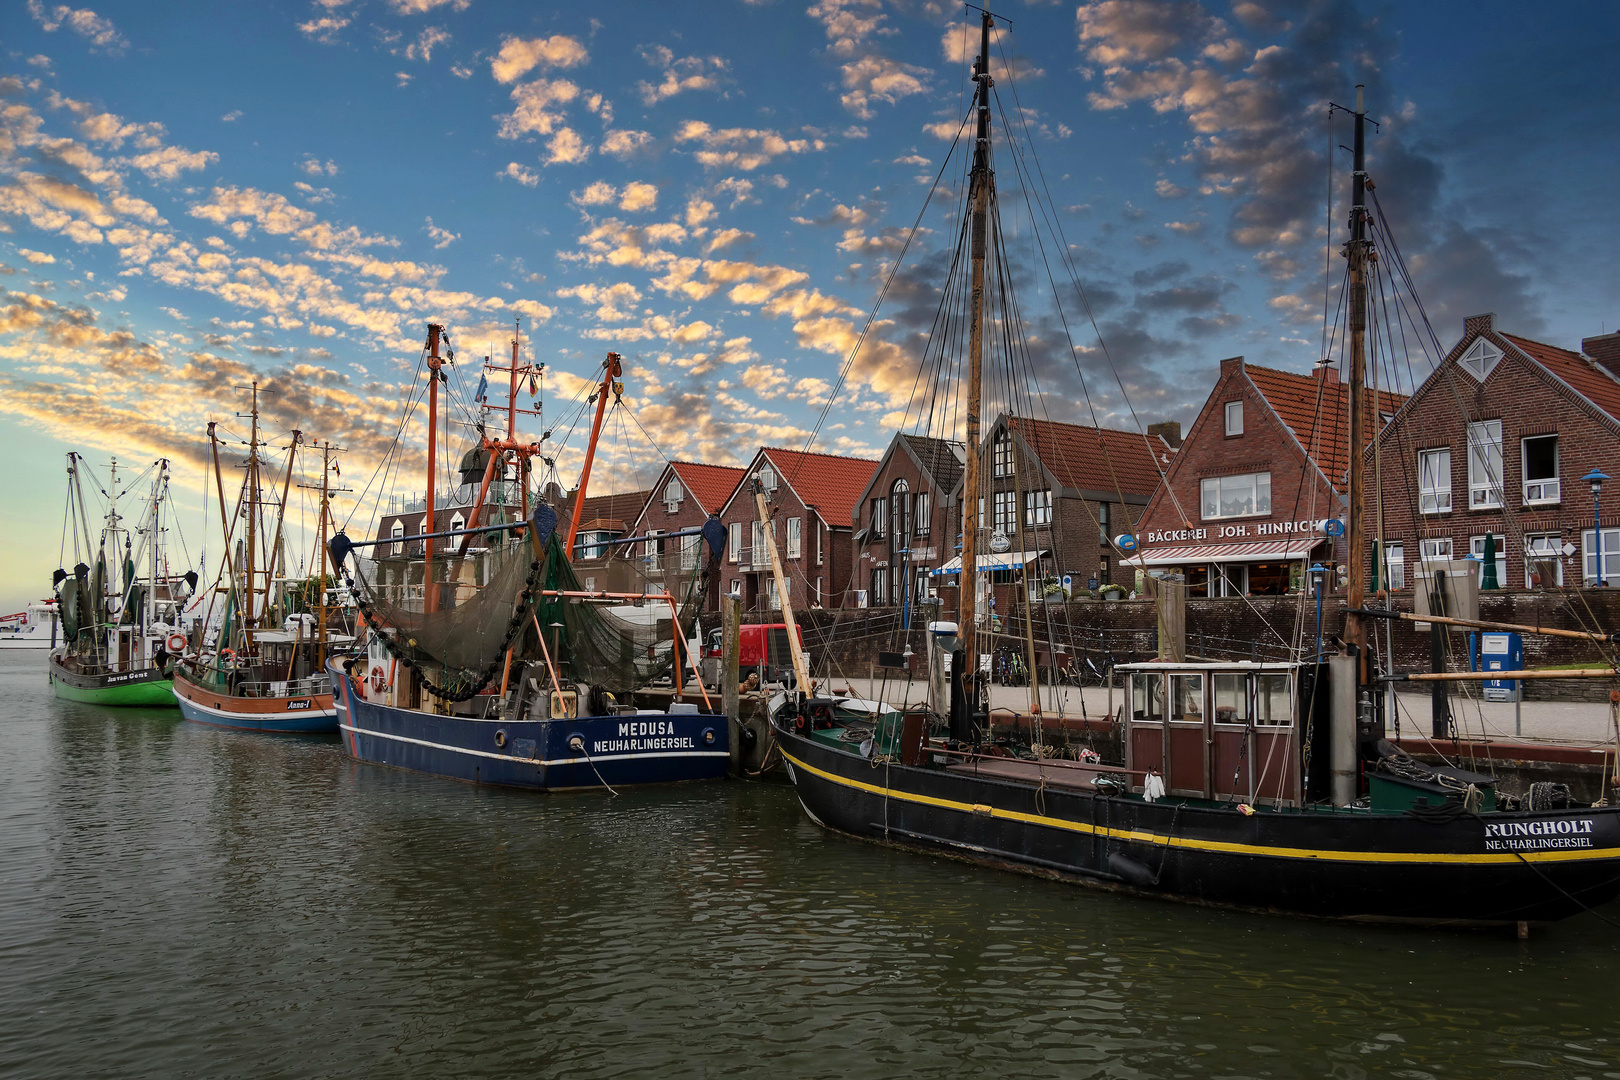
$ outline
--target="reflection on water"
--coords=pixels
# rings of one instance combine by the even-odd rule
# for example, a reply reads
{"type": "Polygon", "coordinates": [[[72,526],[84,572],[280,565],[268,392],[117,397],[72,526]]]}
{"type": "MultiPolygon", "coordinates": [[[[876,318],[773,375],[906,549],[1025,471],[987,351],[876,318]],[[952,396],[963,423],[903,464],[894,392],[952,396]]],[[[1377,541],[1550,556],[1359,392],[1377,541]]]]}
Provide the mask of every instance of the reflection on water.
{"type": "Polygon", "coordinates": [[[1525,945],[1502,933],[1432,933],[1274,919],[1127,898],[895,851],[827,834],[806,822],[787,787],[728,784],[567,798],[488,790],[348,762],[337,742],[235,734],[181,724],[173,711],[108,711],[53,700],[33,657],[0,657],[0,1056],[7,1075],[404,1076],[773,1076],[1331,1077],[1620,1076],[1620,1019],[1608,998],[1620,933],[1589,915],[1543,931],[1525,945]]]}

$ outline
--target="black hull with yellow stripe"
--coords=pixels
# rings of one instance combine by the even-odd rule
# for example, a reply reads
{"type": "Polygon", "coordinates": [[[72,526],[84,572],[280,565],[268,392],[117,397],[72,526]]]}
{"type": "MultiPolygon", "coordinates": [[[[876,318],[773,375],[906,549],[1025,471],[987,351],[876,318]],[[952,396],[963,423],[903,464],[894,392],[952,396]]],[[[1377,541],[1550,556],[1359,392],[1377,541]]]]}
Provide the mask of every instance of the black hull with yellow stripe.
{"type": "Polygon", "coordinates": [[[1501,923],[1560,920],[1620,896],[1620,809],[1605,807],[1541,812],[1469,814],[1446,821],[1424,820],[1408,814],[1336,809],[1261,809],[1247,816],[1234,805],[1173,798],[1151,803],[1134,794],[1110,796],[950,771],[934,766],[877,762],[804,736],[779,723],[775,733],[803,808],[818,824],[844,833],[998,866],[1184,901],[1320,917],[1440,924],[1501,923]]]}

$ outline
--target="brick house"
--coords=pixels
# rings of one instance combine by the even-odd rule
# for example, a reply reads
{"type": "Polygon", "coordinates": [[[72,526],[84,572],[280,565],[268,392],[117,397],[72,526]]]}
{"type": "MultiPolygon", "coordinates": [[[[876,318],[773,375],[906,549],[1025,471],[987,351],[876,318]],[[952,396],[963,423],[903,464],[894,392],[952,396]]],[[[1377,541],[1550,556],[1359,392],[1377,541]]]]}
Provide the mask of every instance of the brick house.
{"type": "Polygon", "coordinates": [[[753,481],[758,479],[770,497],[777,550],[782,555],[795,608],[852,606],[852,513],[854,502],[878,466],[876,461],[761,447],[743,472],[743,476],[718,512],[729,536],[721,577],[722,589],[739,592],[746,611],[767,611],[779,606],[755,505],[753,481]]]}
{"type": "MultiPolygon", "coordinates": [[[[621,547],[616,554],[639,567],[639,575],[649,587],[683,591],[692,574],[700,568],[703,559],[702,538],[696,535],[664,539],[669,534],[701,528],[711,514],[717,514],[744,476],[742,468],[687,462],[667,463],[629,529],[629,535],[650,537],[643,543],[621,547]]],[[[705,598],[704,607],[713,607],[719,584],[711,581],[710,596],[705,598]]]]}
{"type": "MultiPolygon", "coordinates": [[[[589,591],[626,592],[648,592],[639,565],[622,555],[634,545],[611,545],[609,541],[630,535],[630,525],[645,504],[651,490],[635,491],[588,496],[583,502],[580,525],[570,557],[572,568],[582,587],[589,591]]],[[[559,534],[565,539],[573,516],[577,490],[562,497],[557,506],[559,534]]]]}
{"type": "MultiPolygon", "coordinates": [[[[1369,469],[1379,464],[1389,584],[1397,589],[1413,584],[1412,566],[1420,559],[1483,557],[1487,535],[1491,535],[1497,581],[1504,589],[1598,582],[1592,490],[1581,478],[1594,469],[1620,477],[1620,334],[1585,339],[1578,353],[1496,330],[1494,314],[1465,318],[1463,335],[1369,449],[1369,469]]],[[[1620,478],[1602,489],[1603,579],[1611,585],[1620,579],[1620,478]]],[[[1369,529],[1375,517],[1369,488],[1369,529]]]]}
{"type": "MultiPolygon", "coordinates": [[[[986,431],[981,445],[981,482],[987,495],[981,502],[977,560],[1000,610],[1012,610],[1016,582],[1022,577],[1038,597],[1044,583],[1068,576],[1076,593],[1114,581],[1116,566],[1110,535],[1131,529],[1158,485],[1161,472],[1178,451],[1179,424],[1155,425],[1149,434],[1091,427],[1003,414],[986,431]],[[1007,550],[997,554],[998,534],[1005,539],[1007,550]],[[1026,559],[1032,568],[1021,575],[1026,559]]],[[[962,481],[958,483],[949,500],[953,556],[933,577],[949,615],[955,608],[960,562],[962,481]]]]}
{"type": "Polygon", "coordinates": [[[951,558],[960,523],[954,521],[955,495],[966,462],[963,443],[897,432],[870,479],[854,501],[852,512],[855,559],[853,587],[868,606],[900,605],[906,597],[909,580],[913,602],[926,596],[932,584],[929,574],[951,558]]]}
{"type": "MultiPolygon", "coordinates": [[[[1135,549],[1119,556],[1137,570],[1184,574],[1191,596],[1279,595],[1303,589],[1311,560],[1343,561],[1343,540],[1332,541],[1318,523],[1345,515],[1349,449],[1349,389],[1333,366],[1320,367],[1310,376],[1249,365],[1240,357],[1221,361],[1218,379],[1133,534],[1135,549]]],[[[1382,391],[1367,418],[1368,438],[1402,406],[1404,397],[1382,391]]]]}

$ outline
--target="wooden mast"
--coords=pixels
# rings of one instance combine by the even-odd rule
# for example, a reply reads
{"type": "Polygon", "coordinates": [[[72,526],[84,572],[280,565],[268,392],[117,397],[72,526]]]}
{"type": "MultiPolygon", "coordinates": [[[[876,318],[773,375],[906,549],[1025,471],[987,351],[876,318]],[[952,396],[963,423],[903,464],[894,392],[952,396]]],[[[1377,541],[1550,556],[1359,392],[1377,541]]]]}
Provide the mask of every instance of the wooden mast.
{"type": "Polygon", "coordinates": [[[604,369],[603,381],[597,396],[597,407],[578,490],[574,502],[565,549],[570,560],[575,558],[574,544],[580,526],[597,444],[606,409],[608,395],[614,388],[614,382],[622,373],[621,356],[609,351],[603,365],[604,369]]]}
{"type": "Polygon", "coordinates": [[[250,630],[256,625],[254,596],[255,558],[255,517],[259,503],[258,486],[258,433],[257,382],[251,384],[250,449],[246,470],[247,498],[243,509],[247,515],[247,526],[245,548],[245,576],[244,589],[246,601],[246,611],[239,612],[244,630],[250,630]]]}
{"type": "Polygon", "coordinates": [[[1346,525],[1347,607],[1343,639],[1359,653],[1358,682],[1365,682],[1368,675],[1365,622],[1358,610],[1364,606],[1366,586],[1364,519],[1365,500],[1363,459],[1366,446],[1366,368],[1365,345],[1367,322],[1367,266],[1372,245],[1367,235],[1366,179],[1364,133],[1365,123],[1364,86],[1357,84],[1354,117],[1354,162],[1350,241],[1347,247],[1350,289],[1349,312],[1350,327],[1348,508],[1346,525]]]}
{"type": "Polygon", "coordinates": [[[974,156],[970,186],[971,238],[971,296],[969,362],[965,430],[966,457],[963,488],[961,572],[959,583],[959,639],[963,645],[965,682],[971,693],[970,712],[977,712],[979,703],[978,672],[976,543],[979,524],[980,455],[979,451],[984,315],[984,276],[987,253],[987,223],[992,178],[988,161],[990,126],[988,52],[992,16],[986,10],[981,16],[981,49],[974,66],[977,117],[974,156]]]}
{"type": "Polygon", "coordinates": [[[443,361],[438,352],[443,326],[431,322],[428,326],[427,348],[429,355],[427,361],[430,373],[429,402],[429,428],[424,523],[427,527],[422,531],[428,536],[423,539],[424,611],[431,613],[437,609],[437,591],[434,585],[432,561],[433,545],[431,534],[436,531],[436,492],[435,488],[438,420],[437,415],[438,384],[443,361]]]}

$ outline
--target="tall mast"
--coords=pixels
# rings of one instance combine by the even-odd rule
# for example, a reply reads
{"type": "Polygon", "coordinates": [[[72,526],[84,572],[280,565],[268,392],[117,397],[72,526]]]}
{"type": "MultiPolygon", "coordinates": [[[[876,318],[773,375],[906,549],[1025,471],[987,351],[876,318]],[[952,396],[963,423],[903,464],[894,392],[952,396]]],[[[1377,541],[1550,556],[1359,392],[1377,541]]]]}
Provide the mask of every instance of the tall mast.
{"type": "Polygon", "coordinates": [[[609,352],[604,362],[604,374],[602,384],[598,391],[597,407],[582,473],[580,484],[574,502],[565,551],[570,559],[575,557],[574,544],[580,526],[597,444],[606,409],[608,393],[619,389],[614,382],[622,372],[621,357],[618,353],[609,352]]]}
{"type": "Polygon", "coordinates": [[[435,488],[437,440],[437,403],[440,372],[443,362],[438,352],[443,326],[429,323],[427,343],[429,355],[427,362],[430,370],[429,405],[429,427],[425,505],[424,532],[431,535],[423,541],[424,569],[424,611],[433,612],[437,607],[437,597],[433,579],[432,555],[433,549],[432,533],[436,531],[436,493],[435,488]]]}
{"type": "Polygon", "coordinates": [[[973,694],[972,711],[977,711],[978,644],[976,630],[976,543],[979,524],[979,453],[984,311],[984,276],[987,253],[987,225],[992,177],[989,165],[990,125],[988,51],[992,16],[985,10],[981,20],[981,49],[975,65],[977,124],[970,188],[971,226],[971,298],[968,387],[966,405],[966,457],[963,489],[961,574],[959,588],[959,637],[963,644],[965,675],[973,694]]]}
{"type": "Polygon", "coordinates": [[[247,516],[247,526],[245,548],[245,588],[246,610],[240,612],[243,626],[250,630],[256,625],[255,584],[255,520],[259,502],[258,479],[258,434],[257,381],[251,383],[250,448],[246,469],[246,489],[247,495],[243,509],[247,516]]]}
{"type": "Polygon", "coordinates": [[[1365,342],[1367,322],[1367,269],[1372,245],[1367,235],[1366,178],[1364,148],[1365,109],[1363,85],[1357,84],[1354,117],[1354,162],[1350,241],[1346,248],[1349,265],[1350,297],[1349,447],[1347,533],[1347,612],[1344,625],[1344,639],[1361,657],[1357,667],[1363,680],[1367,676],[1366,631],[1363,617],[1357,613],[1364,605],[1366,582],[1363,517],[1365,504],[1363,462],[1366,440],[1366,411],[1365,394],[1366,372],[1365,342]]]}

